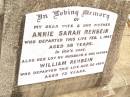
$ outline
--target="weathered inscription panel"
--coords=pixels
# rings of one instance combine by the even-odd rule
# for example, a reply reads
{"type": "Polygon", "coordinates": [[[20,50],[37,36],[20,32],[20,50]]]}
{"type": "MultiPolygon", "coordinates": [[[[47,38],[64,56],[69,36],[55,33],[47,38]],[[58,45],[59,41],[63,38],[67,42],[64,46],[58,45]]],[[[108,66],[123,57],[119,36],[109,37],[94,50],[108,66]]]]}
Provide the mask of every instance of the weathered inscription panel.
{"type": "Polygon", "coordinates": [[[23,85],[35,83],[61,79],[90,74],[101,72],[102,72],[104,67],[108,51],[113,33],[117,17],[117,14],[109,11],[98,9],[86,7],[72,6],[73,7],[56,8],[27,14],[26,17],[24,33],[22,49],[21,56],[19,74],[18,81],[18,85],[23,85]]]}

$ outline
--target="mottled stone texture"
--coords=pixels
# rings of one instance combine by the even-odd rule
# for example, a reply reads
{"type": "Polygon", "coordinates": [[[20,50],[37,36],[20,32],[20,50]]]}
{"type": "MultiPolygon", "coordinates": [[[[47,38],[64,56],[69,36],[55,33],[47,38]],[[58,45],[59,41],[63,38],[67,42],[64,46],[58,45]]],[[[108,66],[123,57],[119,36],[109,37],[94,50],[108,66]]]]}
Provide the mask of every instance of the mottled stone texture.
{"type": "Polygon", "coordinates": [[[4,17],[3,15],[4,14],[0,15],[0,56],[1,54],[1,48],[2,36],[3,25],[3,21],[4,17]]]}
{"type": "Polygon", "coordinates": [[[0,15],[3,14],[4,10],[3,11],[4,7],[4,0],[0,0],[0,15]]]}
{"type": "Polygon", "coordinates": [[[3,25],[3,21],[4,17],[3,19],[4,11],[4,0],[0,0],[0,55],[1,53],[1,43],[2,33],[3,25]]]}
{"type": "Polygon", "coordinates": [[[93,87],[97,85],[103,85],[105,84],[111,79],[112,75],[112,69],[118,58],[118,55],[119,47],[122,35],[126,20],[127,15],[128,3],[122,0],[5,0],[5,10],[4,21],[2,37],[1,51],[0,74],[0,97],[11,97],[12,94],[12,97],[50,97],[54,95],[71,92],[73,91],[80,90],[90,87],[93,87]],[[30,85],[18,87],[16,83],[17,81],[17,77],[19,65],[19,59],[21,48],[23,30],[24,26],[24,22],[25,14],[28,13],[47,9],[52,8],[60,7],[73,6],[77,6],[75,5],[81,6],[94,7],[112,11],[118,13],[119,16],[117,22],[116,27],[111,44],[104,71],[105,72],[101,73],[79,77],[72,78],[60,80],[37,84],[30,85]]]}

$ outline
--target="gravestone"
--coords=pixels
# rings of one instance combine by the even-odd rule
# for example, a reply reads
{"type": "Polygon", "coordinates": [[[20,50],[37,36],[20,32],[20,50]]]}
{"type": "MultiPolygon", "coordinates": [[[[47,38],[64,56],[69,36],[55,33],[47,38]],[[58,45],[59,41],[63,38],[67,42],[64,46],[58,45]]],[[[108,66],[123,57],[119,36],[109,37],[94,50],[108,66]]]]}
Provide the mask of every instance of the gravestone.
{"type": "MultiPolygon", "coordinates": [[[[49,97],[55,95],[61,94],[84,89],[100,85],[104,85],[108,83],[112,76],[112,69],[118,58],[118,53],[121,39],[123,31],[127,18],[127,14],[128,2],[120,0],[119,1],[115,0],[57,0],[34,0],[36,1],[28,0],[22,0],[18,1],[10,0],[5,0],[5,6],[3,31],[2,35],[1,54],[1,61],[0,66],[1,64],[0,72],[2,72],[0,75],[1,80],[0,83],[0,97],[49,97]],[[104,30],[104,34],[109,32],[107,41],[102,41],[98,39],[89,41],[90,42],[84,45],[89,45],[89,46],[93,45],[93,48],[87,49],[87,46],[83,49],[79,49],[84,54],[96,49],[102,49],[100,43],[105,45],[105,50],[108,50],[108,52],[104,52],[106,56],[98,56],[98,61],[104,60],[101,68],[99,63],[99,69],[93,68],[89,69],[84,73],[80,73],[76,75],[70,75],[63,77],[58,77],[51,79],[44,80],[40,74],[38,76],[34,75],[29,77],[30,73],[36,70],[41,70],[32,63],[25,63],[28,62],[25,57],[31,58],[30,62],[37,59],[32,59],[34,57],[38,58],[39,57],[45,59],[53,55],[57,56],[60,55],[58,52],[62,52],[64,48],[62,46],[67,45],[67,41],[63,42],[62,39],[65,40],[68,38],[74,39],[75,41],[70,41],[73,43],[78,45],[82,45],[84,44],[76,44],[81,42],[75,40],[85,35],[80,35],[86,30],[82,30],[80,27],[78,32],[76,37],[75,32],[68,32],[72,34],[70,36],[75,35],[74,38],[64,35],[70,35],[63,31],[69,28],[67,26],[77,26],[78,22],[81,25],[87,23],[86,18],[89,24],[84,25],[91,29],[98,26],[102,28],[101,25],[96,25],[99,23],[108,21],[111,23],[106,25],[110,31],[104,30]],[[53,38],[57,39],[62,38],[56,41],[61,41],[60,50],[56,52],[57,49],[53,50],[56,46],[50,46],[54,43],[47,43],[43,46],[39,45],[39,43],[28,45],[24,43],[27,39],[32,40],[33,38],[36,42],[40,39],[38,34],[37,36],[38,31],[50,31],[48,29],[52,29],[52,32],[49,32],[47,37],[42,37],[42,39],[49,39],[53,38]],[[64,10],[68,10],[68,15],[60,16],[55,20],[52,16],[54,16],[52,12],[57,10],[61,11],[64,10]],[[37,25],[43,25],[51,23],[52,20],[52,24],[55,24],[54,27],[55,28],[49,27],[39,29],[37,25]],[[88,16],[81,17],[81,13],[87,9],[87,11],[83,14],[88,16]],[[74,10],[73,16],[70,14],[69,10],[74,10]],[[62,28],[57,29],[56,22],[59,28],[62,24],[62,28]],[[68,24],[72,23],[74,25],[63,25],[64,23],[68,24]],[[87,14],[89,10],[91,14],[87,14]],[[55,32],[60,33],[54,35],[55,32]],[[42,52],[43,56],[39,56],[42,52]],[[80,17],[73,17],[75,15],[80,17]],[[46,16],[48,20],[45,20],[46,16]],[[35,29],[30,27],[34,27],[35,25],[35,29]],[[21,76],[22,73],[25,76],[21,76]],[[40,15],[44,12],[45,14],[40,15]],[[54,48],[50,50],[49,48],[54,48]],[[96,72],[95,70],[100,70],[96,72]],[[118,17],[116,21],[117,15],[118,17]],[[97,22],[97,18],[99,19],[97,22]],[[90,70],[91,72],[87,72],[90,70]],[[33,34],[30,33],[33,32],[33,34]],[[42,48],[42,50],[39,49],[42,48]],[[58,53],[58,55],[55,54],[58,53]]],[[[74,65],[75,61],[72,57],[65,61],[63,65],[67,65],[72,59],[73,64],[69,64],[69,66],[74,65]]],[[[67,55],[72,51],[72,53],[77,54],[75,51],[76,48],[78,52],[78,46],[73,47],[74,51],[70,49],[70,51],[67,55]]],[[[53,62],[60,62],[56,59],[51,61],[48,60],[43,62],[44,64],[49,61],[51,65],[53,62]]],[[[87,58],[86,61],[91,61],[92,59],[87,58]]],[[[65,53],[60,53],[64,58],[65,53]]],[[[98,37],[105,34],[95,35],[98,37]]],[[[70,28],[69,29],[73,30],[78,28],[70,28]]],[[[40,66],[38,62],[34,63],[40,66]]],[[[87,29],[86,33],[90,32],[87,29]]],[[[47,68],[52,68],[47,65],[47,68]]],[[[85,54],[82,58],[86,57],[85,54]]],[[[87,42],[84,39],[83,42],[87,42]]],[[[55,64],[59,64],[61,63],[53,63],[55,64]]],[[[56,67],[60,69],[60,66],[56,67]]],[[[59,75],[62,72],[58,72],[59,75]]],[[[97,60],[92,57],[95,61],[97,60]]],[[[61,59],[62,61],[66,59],[61,59]]],[[[80,65],[84,65],[79,63],[78,63],[80,65]]],[[[102,33],[102,31],[98,31],[102,33]]],[[[81,59],[81,57],[78,58],[81,59]]],[[[67,71],[68,74],[68,68],[67,71]]]]}

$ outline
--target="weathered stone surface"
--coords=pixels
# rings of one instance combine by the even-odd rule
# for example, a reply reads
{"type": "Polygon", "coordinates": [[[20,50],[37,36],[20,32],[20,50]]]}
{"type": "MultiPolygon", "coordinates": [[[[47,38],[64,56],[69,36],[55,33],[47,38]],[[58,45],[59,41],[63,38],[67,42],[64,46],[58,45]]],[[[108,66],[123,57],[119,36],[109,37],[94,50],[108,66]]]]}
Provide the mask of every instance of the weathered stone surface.
{"type": "Polygon", "coordinates": [[[3,25],[3,21],[4,17],[3,19],[4,9],[4,0],[0,0],[0,54],[1,52],[1,43],[2,33],[3,25]]]}
{"type": "Polygon", "coordinates": [[[4,12],[4,0],[0,0],[0,14],[1,16],[4,12]]]}
{"type": "Polygon", "coordinates": [[[61,94],[83,89],[97,85],[101,84],[103,85],[107,83],[111,78],[112,74],[112,69],[118,58],[118,54],[119,48],[120,43],[128,12],[127,11],[128,7],[127,3],[122,0],[5,0],[5,6],[4,25],[2,36],[1,55],[1,59],[0,66],[1,64],[0,73],[0,79],[1,77],[0,84],[0,96],[3,95],[11,95],[12,93],[12,97],[49,97],[53,95],[61,94]],[[77,6],[75,5],[81,6],[94,7],[112,11],[118,13],[119,17],[118,18],[116,27],[111,44],[109,51],[108,57],[106,63],[105,68],[103,73],[96,74],[73,78],[65,79],[64,80],[52,81],[44,83],[37,84],[18,87],[16,83],[17,83],[17,77],[19,65],[19,59],[21,48],[22,38],[23,34],[24,22],[25,14],[28,13],[42,10],[46,9],[59,7],[72,6],[77,6]]]}
{"type": "MultiPolygon", "coordinates": [[[[2,36],[3,25],[3,21],[4,17],[3,15],[4,15],[3,11],[4,13],[3,9],[3,7],[4,3],[3,0],[0,0],[0,67],[1,68],[1,48],[2,36]]],[[[3,74],[3,72],[2,72],[0,68],[0,72],[1,73],[0,76],[0,81],[2,77],[1,74],[3,74]]],[[[0,97],[2,96],[0,93],[0,97]]],[[[1,92],[1,88],[0,90],[1,92]]],[[[1,86],[2,86],[2,85],[1,84],[1,86]]],[[[6,96],[7,96],[7,95],[6,94],[6,96]]]]}
{"type": "Polygon", "coordinates": [[[1,48],[2,36],[3,24],[3,19],[4,19],[3,15],[0,15],[0,56],[1,54],[1,48]]]}

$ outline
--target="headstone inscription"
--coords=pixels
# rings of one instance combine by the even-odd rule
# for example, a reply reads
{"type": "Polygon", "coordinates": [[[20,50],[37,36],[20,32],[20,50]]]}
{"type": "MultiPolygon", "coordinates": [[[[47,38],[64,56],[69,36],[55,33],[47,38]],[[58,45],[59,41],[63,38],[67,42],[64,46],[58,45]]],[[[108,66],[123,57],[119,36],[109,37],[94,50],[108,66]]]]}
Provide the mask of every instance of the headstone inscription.
{"type": "Polygon", "coordinates": [[[19,74],[18,85],[23,85],[35,83],[48,81],[61,79],[79,76],[101,72],[103,72],[104,66],[106,61],[107,55],[111,40],[114,30],[117,18],[117,14],[112,12],[94,8],[75,6],[70,6],[72,7],[67,7],[51,9],[43,11],[26,14],[26,18],[24,32],[22,49],[19,74]]]}

